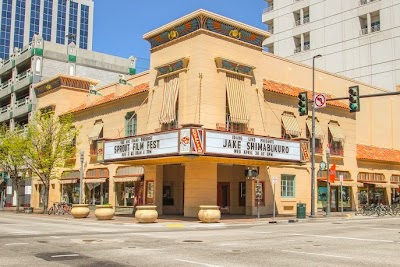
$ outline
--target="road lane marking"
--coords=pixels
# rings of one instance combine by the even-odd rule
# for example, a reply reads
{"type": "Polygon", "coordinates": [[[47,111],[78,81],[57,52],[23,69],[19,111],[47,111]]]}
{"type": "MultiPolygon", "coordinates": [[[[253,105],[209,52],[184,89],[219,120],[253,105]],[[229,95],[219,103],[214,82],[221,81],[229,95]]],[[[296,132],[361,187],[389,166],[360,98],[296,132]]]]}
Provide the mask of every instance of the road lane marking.
{"type": "Polygon", "coordinates": [[[390,243],[395,243],[395,241],[391,240],[387,240],[371,239],[357,238],[347,237],[333,236],[319,235],[301,234],[292,234],[290,235],[299,236],[315,237],[324,238],[338,239],[351,240],[364,241],[373,242],[390,243]]]}
{"type": "Polygon", "coordinates": [[[344,256],[333,255],[327,254],[312,253],[296,251],[286,250],[280,250],[283,252],[293,253],[300,254],[312,255],[319,256],[330,257],[341,258],[348,259],[352,259],[352,257],[344,256]]]}
{"type": "Polygon", "coordinates": [[[215,265],[204,263],[193,261],[186,260],[180,259],[175,259],[175,260],[183,262],[191,263],[203,266],[210,267],[223,267],[219,265],[215,265]]]}
{"type": "Polygon", "coordinates": [[[53,258],[69,257],[77,257],[81,255],[78,254],[66,254],[62,255],[56,255],[50,256],[53,258]]]}
{"type": "Polygon", "coordinates": [[[385,230],[396,231],[400,231],[400,227],[399,229],[389,228],[381,228],[367,227],[361,227],[365,229],[381,230],[385,230]]]}
{"type": "Polygon", "coordinates": [[[30,243],[7,243],[9,244],[5,244],[5,246],[21,245],[26,245],[30,243]]]}

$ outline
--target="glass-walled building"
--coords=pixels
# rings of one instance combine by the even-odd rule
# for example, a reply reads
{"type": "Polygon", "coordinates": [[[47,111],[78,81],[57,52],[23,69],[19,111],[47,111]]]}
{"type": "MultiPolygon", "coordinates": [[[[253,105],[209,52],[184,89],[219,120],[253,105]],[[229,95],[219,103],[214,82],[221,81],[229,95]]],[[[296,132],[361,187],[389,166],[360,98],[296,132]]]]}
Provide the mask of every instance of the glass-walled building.
{"type": "Polygon", "coordinates": [[[32,41],[33,35],[41,35],[45,41],[54,42],[61,44],[76,43],[79,48],[92,50],[93,20],[93,16],[94,4],[93,0],[33,0],[29,1],[25,0],[0,0],[0,11],[1,15],[0,26],[1,30],[0,37],[0,57],[4,60],[8,59],[13,52],[14,47],[21,49],[32,41]]]}

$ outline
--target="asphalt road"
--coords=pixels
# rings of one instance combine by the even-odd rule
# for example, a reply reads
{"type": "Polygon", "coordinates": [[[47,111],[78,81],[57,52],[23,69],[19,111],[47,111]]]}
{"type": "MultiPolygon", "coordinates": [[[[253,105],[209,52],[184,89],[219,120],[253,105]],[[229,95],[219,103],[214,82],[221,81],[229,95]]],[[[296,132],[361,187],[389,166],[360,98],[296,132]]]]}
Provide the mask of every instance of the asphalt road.
{"type": "Polygon", "coordinates": [[[230,223],[204,224],[197,222],[168,222],[149,224],[139,224],[128,221],[118,222],[101,222],[85,219],[81,220],[65,219],[61,217],[0,212],[0,266],[158,266],[206,266],[210,267],[227,266],[377,266],[400,266],[399,256],[400,246],[400,217],[333,219],[319,219],[295,223],[285,223],[269,224],[265,221],[230,223]]]}

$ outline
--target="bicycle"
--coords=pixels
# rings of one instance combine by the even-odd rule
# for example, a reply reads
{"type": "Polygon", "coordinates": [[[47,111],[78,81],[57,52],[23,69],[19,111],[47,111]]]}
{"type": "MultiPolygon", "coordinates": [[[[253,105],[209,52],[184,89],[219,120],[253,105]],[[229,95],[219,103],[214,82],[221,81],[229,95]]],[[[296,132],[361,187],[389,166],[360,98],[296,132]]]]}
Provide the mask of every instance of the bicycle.
{"type": "Polygon", "coordinates": [[[61,203],[57,202],[53,202],[53,203],[52,207],[48,210],[48,215],[54,214],[55,215],[64,215],[64,211],[61,205],[61,203]]]}

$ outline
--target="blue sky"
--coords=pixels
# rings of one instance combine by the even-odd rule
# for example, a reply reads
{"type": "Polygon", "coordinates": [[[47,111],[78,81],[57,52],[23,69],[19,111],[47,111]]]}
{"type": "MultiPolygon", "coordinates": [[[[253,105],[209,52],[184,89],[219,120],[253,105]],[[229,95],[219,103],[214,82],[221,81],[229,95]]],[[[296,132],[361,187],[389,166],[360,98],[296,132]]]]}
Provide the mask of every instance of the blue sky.
{"type": "Polygon", "coordinates": [[[94,11],[94,26],[93,49],[95,51],[127,58],[132,55],[138,58],[137,67],[138,73],[148,68],[150,55],[149,51],[150,47],[149,43],[142,38],[144,34],[165,24],[201,8],[239,21],[266,30],[266,26],[261,22],[262,11],[266,6],[265,0],[170,0],[166,1],[158,0],[149,0],[145,1],[133,0],[94,0],[95,4],[94,11]]]}

